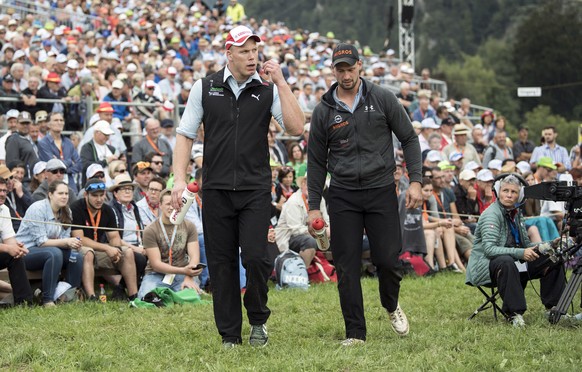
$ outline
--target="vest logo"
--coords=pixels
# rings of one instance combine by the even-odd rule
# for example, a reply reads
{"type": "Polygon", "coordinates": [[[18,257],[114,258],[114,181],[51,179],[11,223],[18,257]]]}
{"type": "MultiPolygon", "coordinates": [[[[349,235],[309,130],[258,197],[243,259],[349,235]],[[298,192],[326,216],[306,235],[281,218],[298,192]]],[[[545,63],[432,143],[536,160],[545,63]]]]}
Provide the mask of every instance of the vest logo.
{"type": "Polygon", "coordinates": [[[334,119],[334,120],[336,123],[340,123],[342,121],[342,117],[340,115],[336,115],[334,119]]]}
{"type": "Polygon", "coordinates": [[[211,87],[209,91],[209,96],[213,96],[222,97],[224,96],[224,88],[220,87],[211,87]]]}
{"type": "Polygon", "coordinates": [[[257,99],[258,102],[259,100],[260,94],[256,95],[255,94],[251,94],[251,97],[257,99]]]}
{"type": "Polygon", "coordinates": [[[373,105],[367,106],[366,104],[364,112],[375,112],[374,106],[373,105]]]}

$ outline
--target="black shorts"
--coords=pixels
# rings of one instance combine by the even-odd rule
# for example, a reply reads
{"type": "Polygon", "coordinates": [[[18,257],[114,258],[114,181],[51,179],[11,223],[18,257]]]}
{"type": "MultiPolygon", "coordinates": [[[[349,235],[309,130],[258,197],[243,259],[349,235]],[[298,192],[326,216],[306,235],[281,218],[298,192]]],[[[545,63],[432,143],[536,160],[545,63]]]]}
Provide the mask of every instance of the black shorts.
{"type": "Polygon", "coordinates": [[[317,249],[317,245],[316,241],[312,236],[308,235],[298,235],[292,236],[289,240],[289,249],[293,251],[298,253],[307,249],[317,249]]]}

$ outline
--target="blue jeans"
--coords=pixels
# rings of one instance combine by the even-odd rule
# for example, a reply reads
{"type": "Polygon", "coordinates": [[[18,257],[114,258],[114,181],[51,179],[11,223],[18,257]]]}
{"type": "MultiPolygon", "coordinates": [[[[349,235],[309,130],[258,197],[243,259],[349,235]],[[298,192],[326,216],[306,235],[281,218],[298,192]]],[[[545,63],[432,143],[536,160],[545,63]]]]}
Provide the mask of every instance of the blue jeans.
{"type": "MultiPolygon", "coordinates": [[[[204,235],[205,234],[201,233],[197,235],[199,236],[198,237],[200,256],[200,262],[206,264],[207,264],[206,252],[205,249],[204,235]]],[[[208,284],[209,279],[209,275],[208,268],[204,268],[202,272],[199,277],[200,283],[200,287],[203,288],[208,284]]]]}
{"type": "Polygon", "coordinates": [[[166,274],[162,274],[153,272],[145,275],[142,280],[141,285],[138,292],[138,298],[141,299],[149,292],[158,287],[169,288],[176,292],[180,291],[184,279],[184,275],[180,274],[176,274],[174,279],[172,285],[168,285],[162,282],[165,275],[166,274]]]}
{"type": "Polygon", "coordinates": [[[74,264],[69,262],[69,258],[71,251],[70,249],[63,249],[55,247],[31,247],[28,254],[24,258],[27,270],[42,270],[42,299],[43,303],[54,301],[54,295],[62,268],[66,269],[65,281],[69,283],[72,287],[79,288],[81,284],[83,265],[83,259],[82,255],[77,255],[77,260],[74,264]]]}

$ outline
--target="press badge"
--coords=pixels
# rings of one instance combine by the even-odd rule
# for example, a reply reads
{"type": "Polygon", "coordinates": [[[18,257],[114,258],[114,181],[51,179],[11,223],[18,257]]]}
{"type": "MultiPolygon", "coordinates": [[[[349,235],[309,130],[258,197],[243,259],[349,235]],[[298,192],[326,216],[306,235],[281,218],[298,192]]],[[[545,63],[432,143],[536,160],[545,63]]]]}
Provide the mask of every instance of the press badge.
{"type": "Polygon", "coordinates": [[[175,274],[166,274],[163,279],[162,281],[163,283],[168,285],[172,285],[173,282],[175,277],[175,274]]]}

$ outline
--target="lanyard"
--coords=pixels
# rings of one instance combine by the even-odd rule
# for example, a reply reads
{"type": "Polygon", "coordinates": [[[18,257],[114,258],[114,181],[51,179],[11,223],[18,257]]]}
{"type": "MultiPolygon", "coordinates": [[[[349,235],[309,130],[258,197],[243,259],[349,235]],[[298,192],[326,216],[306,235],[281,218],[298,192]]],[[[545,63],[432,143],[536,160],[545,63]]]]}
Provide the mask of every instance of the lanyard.
{"type": "Polygon", "coordinates": [[[456,150],[464,156],[464,147],[462,150],[460,149],[459,148],[455,142],[455,146],[454,144],[456,150]]]}
{"type": "Polygon", "coordinates": [[[96,214],[96,221],[94,218],[87,205],[87,211],[89,215],[91,223],[92,228],[93,226],[94,234],[94,239],[92,239],[96,242],[98,241],[97,236],[98,238],[98,227],[100,222],[101,214],[101,208],[96,214]]]}
{"type": "Polygon", "coordinates": [[[425,200],[423,203],[423,211],[422,213],[423,221],[429,222],[429,218],[427,210],[427,203],[425,200]]]}
{"type": "Polygon", "coordinates": [[[440,206],[443,212],[443,216],[446,218],[447,217],[447,213],[441,200],[437,193],[433,191],[433,194],[437,202],[440,206]]]}
{"type": "Polygon", "coordinates": [[[201,219],[202,215],[202,203],[200,198],[197,193],[196,195],[195,193],[195,197],[198,207],[198,215],[201,219]]]}
{"type": "Polygon", "coordinates": [[[154,150],[158,155],[163,156],[166,154],[160,150],[158,147],[152,140],[149,136],[146,136],[146,138],[148,142],[154,150]]]}
{"type": "Polygon", "coordinates": [[[165,240],[168,246],[169,250],[169,265],[172,265],[172,246],[173,246],[177,230],[177,225],[174,225],[171,240],[169,239],[165,228],[161,220],[163,219],[159,218],[158,220],[165,240]]]}
{"type": "Polygon", "coordinates": [[[307,211],[309,212],[309,206],[307,200],[307,199],[303,193],[302,194],[302,198],[307,211]]]}

